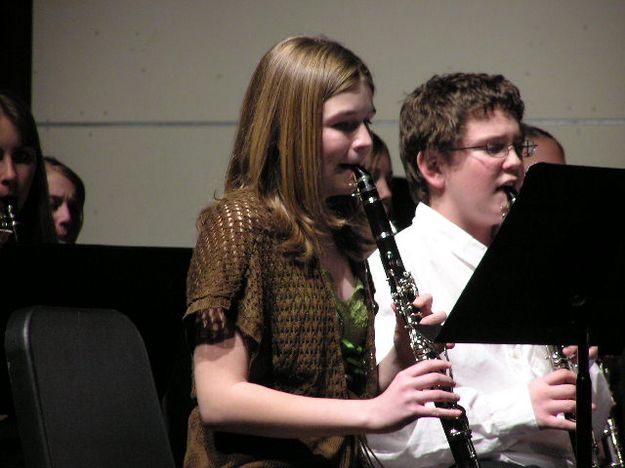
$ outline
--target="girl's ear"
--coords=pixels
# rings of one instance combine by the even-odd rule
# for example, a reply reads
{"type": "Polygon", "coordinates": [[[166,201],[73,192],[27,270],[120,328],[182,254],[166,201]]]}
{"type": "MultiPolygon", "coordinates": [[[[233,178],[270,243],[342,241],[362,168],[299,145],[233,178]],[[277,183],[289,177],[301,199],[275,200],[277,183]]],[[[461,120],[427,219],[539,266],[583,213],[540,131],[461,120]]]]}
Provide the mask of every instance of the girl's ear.
{"type": "Polygon", "coordinates": [[[440,167],[439,156],[436,152],[429,152],[425,153],[422,151],[418,153],[416,160],[417,165],[421,173],[430,187],[435,191],[439,191],[443,189],[445,184],[445,179],[440,167]]]}

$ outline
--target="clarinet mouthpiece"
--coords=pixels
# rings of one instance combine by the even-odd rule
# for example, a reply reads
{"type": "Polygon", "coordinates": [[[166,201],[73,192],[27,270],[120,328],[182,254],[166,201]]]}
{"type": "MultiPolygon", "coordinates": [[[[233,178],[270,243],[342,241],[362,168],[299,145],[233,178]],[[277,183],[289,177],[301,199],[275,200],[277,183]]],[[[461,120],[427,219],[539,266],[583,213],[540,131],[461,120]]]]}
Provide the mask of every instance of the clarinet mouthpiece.
{"type": "Polygon", "coordinates": [[[515,203],[516,199],[518,195],[517,191],[512,187],[510,186],[504,186],[504,190],[508,198],[508,201],[510,206],[515,203]]]}

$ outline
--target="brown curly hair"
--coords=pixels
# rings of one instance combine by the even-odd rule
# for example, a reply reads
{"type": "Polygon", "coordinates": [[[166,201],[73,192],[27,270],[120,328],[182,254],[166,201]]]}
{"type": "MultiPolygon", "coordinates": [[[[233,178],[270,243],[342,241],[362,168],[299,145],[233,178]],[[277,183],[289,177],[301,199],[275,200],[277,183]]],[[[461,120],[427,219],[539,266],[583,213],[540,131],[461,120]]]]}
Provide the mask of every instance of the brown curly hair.
{"type": "Polygon", "coordinates": [[[449,161],[450,149],[464,137],[467,122],[474,117],[482,118],[498,109],[522,122],[525,106],[521,98],[519,89],[502,75],[491,75],[483,73],[453,73],[442,75],[436,75],[418,87],[404,100],[400,113],[400,155],[409,184],[411,197],[416,204],[420,201],[429,202],[429,189],[416,163],[417,156],[421,151],[426,158],[441,157],[443,163],[449,161]]]}

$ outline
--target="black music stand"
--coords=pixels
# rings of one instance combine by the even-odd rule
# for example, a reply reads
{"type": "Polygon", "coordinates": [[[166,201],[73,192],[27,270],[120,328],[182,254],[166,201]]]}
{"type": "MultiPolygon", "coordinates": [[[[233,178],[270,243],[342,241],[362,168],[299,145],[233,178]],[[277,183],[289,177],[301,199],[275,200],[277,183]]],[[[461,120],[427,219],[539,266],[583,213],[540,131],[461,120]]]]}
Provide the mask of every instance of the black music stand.
{"type": "Polygon", "coordinates": [[[437,338],[439,342],[529,344],[576,344],[579,348],[579,369],[577,381],[577,466],[591,466],[591,395],[587,352],[590,345],[599,345],[610,353],[619,354],[625,345],[625,231],[623,224],[625,193],[625,169],[618,169],[537,163],[528,171],[522,190],[496,236],[454,307],[437,338]]]}

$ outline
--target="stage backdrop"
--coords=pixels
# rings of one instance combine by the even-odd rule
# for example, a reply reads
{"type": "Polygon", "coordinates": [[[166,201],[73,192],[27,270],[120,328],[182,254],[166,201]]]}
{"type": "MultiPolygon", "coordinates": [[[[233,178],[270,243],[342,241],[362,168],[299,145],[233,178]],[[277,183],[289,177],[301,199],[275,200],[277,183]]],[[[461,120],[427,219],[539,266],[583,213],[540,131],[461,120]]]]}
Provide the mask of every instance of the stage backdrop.
{"type": "Polygon", "coordinates": [[[44,151],[70,164],[83,178],[88,188],[84,227],[80,243],[168,246],[193,246],[195,239],[195,221],[200,209],[221,192],[241,100],[252,71],[262,54],[278,40],[292,34],[323,34],[340,41],[358,53],[369,64],[377,84],[375,130],[389,143],[396,173],[403,174],[398,155],[398,113],[403,96],[434,74],[456,71],[502,73],[520,87],[527,106],[527,120],[547,129],[562,141],[571,164],[625,168],[625,3],[621,0],[528,0],[522,1],[476,0],[472,2],[411,0],[223,0],[34,0],[33,47],[33,109],[40,128],[44,151]]]}

